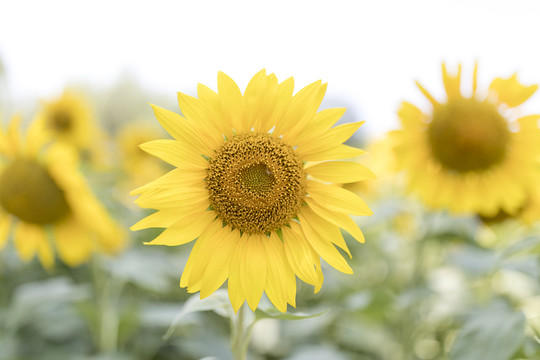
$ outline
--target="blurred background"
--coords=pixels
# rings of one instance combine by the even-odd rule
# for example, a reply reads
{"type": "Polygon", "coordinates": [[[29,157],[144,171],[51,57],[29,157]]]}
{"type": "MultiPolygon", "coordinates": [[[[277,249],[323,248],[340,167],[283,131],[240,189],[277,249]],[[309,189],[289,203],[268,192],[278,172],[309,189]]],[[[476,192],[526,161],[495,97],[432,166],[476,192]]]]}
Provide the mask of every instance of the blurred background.
{"type": "MultiPolygon", "coordinates": [[[[127,234],[127,248],[116,256],[98,255],[76,268],[57,262],[53,269],[44,270],[37,260],[23,262],[9,243],[0,253],[0,360],[31,359],[147,359],[158,360],[215,358],[230,359],[227,296],[221,291],[202,305],[177,285],[191,247],[146,247],[141,244],[156,236],[159,230],[130,233],[126,229],[148,213],[134,206],[130,191],[170,169],[150,160],[128,160],[140,142],[167,136],[159,127],[148,103],[179,112],[175,93],[179,91],[195,96],[198,82],[215,89],[218,70],[226,72],[243,90],[251,77],[263,67],[281,81],[293,75],[296,91],[319,78],[329,86],[321,108],[347,107],[343,122],[366,120],[354,141],[365,147],[399,125],[396,113],[402,100],[412,101],[424,110],[430,106],[413,81],[418,80],[437,98],[444,99],[440,64],[444,61],[452,71],[462,62],[465,92],[476,61],[479,65],[479,86],[486,88],[494,77],[508,77],[516,72],[525,84],[540,83],[540,54],[538,50],[540,5],[537,1],[253,1],[22,1],[0,2],[0,118],[4,127],[16,112],[28,123],[45,104],[61,97],[65,89],[84,94],[101,132],[101,166],[85,165],[82,170],[94,193],[127,234]]],[[[349,237],[354,275],[344,275],[327,265],[323,289],[315,295],[311,286],[299,283],[298,306],[289,317],[273,313],[268,304],[256,317],[249,359],[474,360],[540,359],[539,227],[512,219],[487,226],[475,216],[452,216],[443,211],[429,211],[401,188],[387,182],[375,189],[373,183],[359,190],[376,215],[357,219],[368,241],[362,246],[349,237]]],[[[540,113],[540,95],[536,94],[520,108],[527,114],[540,113]]]]}

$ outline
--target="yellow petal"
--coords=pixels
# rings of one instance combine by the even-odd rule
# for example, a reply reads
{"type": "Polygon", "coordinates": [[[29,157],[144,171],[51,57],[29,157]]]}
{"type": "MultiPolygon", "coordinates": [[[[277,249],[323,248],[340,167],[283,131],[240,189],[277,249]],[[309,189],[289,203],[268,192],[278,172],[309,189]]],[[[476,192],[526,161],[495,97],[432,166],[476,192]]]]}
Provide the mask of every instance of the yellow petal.
{"type": "Polygon", "coordinates": [[[294,274],[287,260],[283,244],[275,232],[272,232],[269,237],[262,242],[267,256],[267,274],[265,291],[269,299],[280,312],[287,312],[287,302],[295,307],[296,287],[296,283],[294,274]]]}
{"type": "Polygon", "coordinates": [[[82,225],[78,223],[72,218],[70,218],[55,226],[54,231],[56,247],[60,259],[66,264],[72,267],[78,266],[89,259],[91,255],[93,246],[91,235],[82,225]]]}
{"type": "Polygon", "coordinates": [[[337,126],[328,131],[325,135],[321,136],[318,140],[298,147],[296,150],[300,155],[303,158],[311,154],[318,153],[325,150],[336,148],[350,138],[359,128],[364,123],[362,120],[361,122],[349,123],[337,126]]]}
{"type": "Polygon", "coordinates": [[[539,129],[538,124],[540,119],[540,115],[527,115],[529,116],[525,116],[518,119],[517,120],[520,126],[520,130],[526,132],[537,132],[539,129]]]}
{"type": "Polygon", "coordinates": [[[222,72],[218,72],[218,92],[220,96],[221,105],[225,112],[225,115],[229,117],[230,121],[237,132],[246,132],[250,130],[247,127],[244,114],[244,104],[241,91],[236,83],[229,76],[222,72]]]}
{"type": "Polygon", "coordinates": [[[21,126],[22,118],[19,114],[13,117],[8,126],[7,135],[7,139],[9,150],[9,154],[13,156],[20,153],[21,147],[21,134],[20,130],[21,126]]]}
{"type": "Polygon", "coordinates": [[[354,215],[366,216],[370,216],[373,214],[363,200],[355,194],[345,189],[331,185],[325,185],[319,182],[312,180],[307,180],[307,190],[309,195],[319,204],[331,210],[354,215]]]}
{"type": "Polygon", "coordinates": [[[182,212],[177,209],[166,209],[158,211],[144,218],[129,228],[132,231],[137,231],[142,229],[151,228],[164,228],[168,227],[172,225],[177,221],[178,221],[182,212]]]}
{"type": "Polygon", "coordinates": [[[223,134],[228,138],[232,138],[233,134],[233,125],[230,121],[229,117],[224,113],[224,109],[222,108],[219,94],[215,92],[206,86],[207,85],[199,84],[197,89],[200,102],[206,107],[208,111],[212,116],[214,120],[214,126],[223,134]]]}
{"type": "Polygon", "coordinates": [[[460,90],[461,71],[462,67],[460,63],[458,66],[458,71],[456,75],[452,76],[447,73],[446,65],[443,62],[442,67],[443,81],[447,96],[449,100],[462,97],[460,90]]]}
{"type": "Polygon", "coordinates": [[[375,174],[365,166],[355,162],[335,161],[323,162],[304,168],[304,171],[308,174],[316,178],[326,182],[343,183],[348,183],[355,182],[367,179],[372,179],[376,178],[375,174]]]}
{"type": "Polygon", "coordinates": [[[363,243],[365,242],[365,238],[362,232],[356,223],[348,215],[328,210],[322,205],[320,205],[310,198],[306,198],[305,200],[308,205],[316,214],[339,227],[343,228],[345,230],[355,238],[358,242],[363,243]]]}
{"type": "Polygon", "coordinates": [[[365,154],[366,152],[364,150],[346,145],[340,145],[333,148],[321,150],[317,152],[309,153],[311,154],[305,154],[297,149],[296,151],[298,155],[302,161],[319,161],[334,160],[354,158],[365,154]]]}
{"type": "Polygon", "coordinates": [[[152,191],[148,191],[140,196],[134,202],[141,207],[146,208],[162,209],[163,208],[180,208],[189,209],[202,207],[206,208],[209,204],[208,195],[208,190],[201,187],[179,187],[175,188],[168,188],[156,189],[152,191]]]}
{"type": "Polygon", "coordinates": [[[186,150],[186,147],[183,147],[181,143],[175,140],[165,139],[161,139],[157,140],[152,140],[139,145],[140,148],[146,152],[165,161],[170,164],[176,167],[182,167],[187,165],[191,166],[195,166],[199,168],[206,168],[208,165],[207,161],[197,153],[191,153],[186,150]]]}
{"type": "Polygon", "coordinates": [[[205,184],[203,180],[206,176],[206,169],[194,169],[186,171],[186,169],[175,169],[162,176],[132,191],[129,195],[136,195],[162,188],[169,188],[177,186],[188,187],[195,187],[200,186],[204,188],[205,184]]]}
{"type": "Polygon", "coordinates": [[[181,141],[182,145],[191,153],[203,154],[209,156],[213,155],[213,149],[210,145],[211,143],[190,124],[191,123],[178,114],[155,105],[151,105],[154,111],[155,116],[168,133],[172,135],[177,140],[181,141]]]}
{"type": "Polygon", "coordinates": [[[440,105],[430,93],[417,81],[415,83],[422,93],[431,103],[434,108],[438,107],[440,105]]]}
{"type": "Polygon", "coordinates": [[[398,111],[398,116],[401,122],[403,129],[412,130],[417,130],[425,125],[425,121],[426,117],[416,106],[410,103],[406,102],[402,102],[399,110],[398,111]]]}
{"type": "Polygon", "coordinates": [[[340,253],[330,241],[324,238],[316,231],[303,214],[301,211],[298,215],[300,221],[300,225],[305,236],[305,237],[316,252],[330,265],[343,273],[352,274],[353,272],[347,262],[340,253]]]}
{"type": "Polygon", "coordinates": [[[326,88],[326,84],[323,85],[320,80],[306,86],[293,96],[285,112],[282,117],[276,125],[274,132],[277,136],[281,135],[286,136],[290,136],[294,129],[295,133],[305,126],[305,124],[312,120],[320,104],[316,102],[322,92],[323,96],[326,88]]]}
{"type": "Polygon", "coordinates": [[[246,243],[249,236],[247,234],[243,234],[240,239],[238,243],[230,263],[228,285],[228,293],[231,304],[235,312],[235,314],[244,302],[246,298],[246,294],[243,288],[242,283],[242,261],[244,256],[246,243]]]}
{"type": "Polygon", "coordinates": [[[265,287],[267,275],[267,255],[263,246],[263,242],[267,240],[266,236],[258,234],[253,234],[245,242],[242,254],[240,269],[241,280],[241,284],[249,306],[254,312],[257,307],[265,287]]]}
{"type": "Polygon", "coordinates": [[[186,118],[197,131],[199,133],[201,133],[206,140],[211,148],[217,148],[221,145],[223,136],[222,137],[223,132],[221,130],[224,124],[215,118],[215,116],[202,101],[194,97],[178,92],[178,100],[181,111],[186,117],[186,118]]]}
{"type": "Polygon", "coordinates": [[[299,115],[291,128],[283,133],[283,138],[288,144],[297,145],[302,138],[301,134],[311,131],[311,126],[313,125],[315,116],[324,96],[328,84],[320,84],[320,80],[310,93],[308,92],[304,94],[302,90],[293,97],[288,112],[284,115],[284,119],[288,116],[294,117],[299,115]],[[300,110],[300,114],[295,113],[296,110],[300,110]]]}
{"type": "Polygon", "coordinates": [[[339,247],[346,252],[349,256],[349,258],[353,258],[349,250],[339,229],[339,227],[328,221],[318,215],[309,207],[303,207],[301,211],[304,217],[309,223],[314,230],[323,238],[330,241],[339,247]]]}
{"type": "Polygon", "coordinates": [[[494,79],[489,88],[492,91],[496,93],[500,102],[505,104],[510,107],[514,107],[520,105],[533,95],[538,88],[538,85],[525,86],[520,83],[517,78],[517,74],[513,74],[510,78],[506,79],[498,78],[494,79]]]}
{"type": "Polygon", "coordinates": [[[318,260],[319,256],[314,254],[315,252],[305,237],[298,224],[293,221],[291,228],[287,227],[282,227],[283,241],[284,248],[287,259],[294,273],[298,275],[299,278],[305,282],[318,287],[322,284],[322,280],[318,275],[315,269],[316,263],[314,260],[318,260]]]}
{"type": "Polygon", "coordinates": [[[208,211],[200,212],[198,211],[190,214],[183,215],[177,222],[166,229],[160,235],[150,242],[146,242],[147,245],[162,245],[173,246],[182,245],[192,241],[200,236],[203,232],[215,219],[215,213],[212,211],[208,211]]]}
{"type": "MultiPolygon", "coordinates": [[[[204,252],[204,249],[208,241],[212,241],[213,238],[217,236],[219,232],[223,229],[221,219],[216,219],[208,226],[196,241],[184,268],[179,285],[184,288],[193,286],[196,282],[200,284],[203,273],[209,258],[208,256],[200,256],[200,254],[204,252]],[[197,274],[193,275],[193,268],[200,267],[201,271],[197,274]],[[199,265],[200,261],[204,264],[199,265]]],[[[200,287],[193,291],[189,291],[192,292],[199,291],[200,287]]]]}
{"type": "Polygon", "coordinates": [[[14,233],[14,239],[15,245],[22,260],[27,261],[33,258],[36,252],[44,268],[50,268],[54,263],[54,259],[50,245],[47,240],[44,230],[39,226],[22,222],[16,226],[14,233]]]}
{"type": "Polygon", "coordinates": [[[229,275],[229,271],[230,263],[237,245],[240,240],[240,232],[237,230],[228,230],[228,235],[226,232],[225,236],[221,236],[215,243],[217,246],[210,250],[210,258],[204,270],[204,275],[202,279],[200,293],[201,298],[205,298],[217,290],[225,281],[229,275]]]}
{"type": "Polygon", "coordinates": [[[262,132],[266,132],[275,126],[282,126],[282,120],[289,107],[291,101],[294,88],[294,79],[291,77],[279,84],[277,89],[276,102],[272,114],[267,121],[263,123],[261,128],[262,132]]]}
{"type": "Polygon", "coordinates": [[[316,114],[314,118],[313,123],[309,125],[309,130],[296,135],[294,140],[296,144],[301,145],[314,141],[318,141],[319,138],[323,135],[342,117],[346,110],[345,108],[331,108],[320,111],[316,114]]]}

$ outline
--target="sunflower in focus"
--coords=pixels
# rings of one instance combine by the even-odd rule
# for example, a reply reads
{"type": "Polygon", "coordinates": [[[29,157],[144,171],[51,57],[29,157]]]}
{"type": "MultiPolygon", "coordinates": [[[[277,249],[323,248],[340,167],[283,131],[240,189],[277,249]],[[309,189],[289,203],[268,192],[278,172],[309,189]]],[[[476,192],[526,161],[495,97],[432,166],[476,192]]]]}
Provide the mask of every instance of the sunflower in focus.
{"type": "Polygon", "coordinates": [[[42,102],[42,108],[37,117],[37,125],[41,131],[47,133],[55,140],[74,147],[79,150],[84,157],[94,158],[100,155],[99,140],[103,135],[98,127],[90,104],[86,98],[81,94],[70,90],[65,90],[61,96],[55,100],[42,102]]]}
{"type": "Polygon", "coordinates": [[[474,69],[472,84],[472,95],[468,98],[461,93],[461,64],[456,75],[449,75],[443,63],[442,72],[447,98],[445,102],[439,102],[418,82],[418,87],[432,105],[432,110],[426,114],[412,104],[404,102],[398,113],[403,129],[391,133],[398,168],[407,172],[409,189],[419,195],[425,204],[434,208],[443,208],[455,213],[470,213],[492,218],[501,212],[512,215],[520,209],[539,180],[537,163],[540,153],[540,134],[537,124],[540,115],[531,115],[515,118],[516,108],[527,100],[538,89],[537,85],[526,86],[521,84],[514,75],[507,79],[497,78],[492,81],[488,93],[482,96],[477,92],[477,65],[474,69]]]}
{"type": "Polygon", "coordinates": [[[121,249],[124,243],[124,234],[107,213],[105,209],[93,195],[81,174],[77,170],[77,155],[72,148],[62,144],[48,144],[48,138],[34,122],[23,139],[20,132],[20,118],[13,118],[6,133],[0,131],[0,248],[4,247],[12,229],[15,248],[23,261],[30,261],[36,254],[44,268],[51,268],[54,264],[54,255],[55,249],[61,261],[70,266],[76,266],[89,259],[93,252],[115,253],[121,249]]]}
{"type": "Polygon", "coordinates": [[[201,298],[207,297],[228,280],[228,293],[235,312],[246,300],[251,309],[255,310],[264,291],[279,311],[285,312],[288,304],[295,306],[296,286],[295,275],[319,291],[323,282],[320,258],[341,272],[352,274],[352,270],[338,248],[351,255],[339,228],[344,229],[360,242],[364,242],[363,234],[349,215],[372,215],[371,211],[360,197],[334,184],[354,182],[373,177],[372,172],[356,162],[339,160],[360,156],[364,151],[342,144],[361,127],[362,121],[332,127],[344,113],[345,109],[328,109],[317,112],[327,86],[318,81],[307,86],[293,96],[293,77],[279,83],[274,74],[267,75],[263,69],[252,78],[243,95],[235,82],[224,73],[218,73],[218,93],[203,85],[198,85],[198,98],[178,93],[179,106],[185,117],[153,105],[156,118],[175,139],[151,141],[141,145],[142,149],[177,167],[165,175],[137,189],[132,193],[140,195],[135,202],[142,207],[159,210],[132,226],[132,231],[156,226],[166,229],[148,244],[176,246],[196,240],[180,280],[180,287],[187,287],[188,292],[200,292],[201,298]]]}

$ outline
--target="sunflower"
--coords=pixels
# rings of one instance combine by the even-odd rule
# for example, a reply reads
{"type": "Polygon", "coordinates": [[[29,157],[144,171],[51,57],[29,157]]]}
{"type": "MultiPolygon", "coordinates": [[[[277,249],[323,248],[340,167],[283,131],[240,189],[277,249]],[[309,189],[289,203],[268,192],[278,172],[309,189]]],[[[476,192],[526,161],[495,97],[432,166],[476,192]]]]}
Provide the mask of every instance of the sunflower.
{"type": "Polygon", "coordinates": [[[72,148],[62,144],[48,145],[48,138],[35,123],[31,126],[23,140],[20,131],[20,119],[16,117],[11,122],[7,132],[0,132],[0,247],[4,247],[12,228],[15,247],[20,257],[25,261],[31,260],[36,254],[44,268],[51,268],[54,264],[54,248],[62,261],[69,266],[76,266],[87,260],[93,252],[114,253],[122,248],[124,241],[123,233],[110,217],[104,208],[92,194],[82,175],[77,170],[77,155],[72,148]]]}
{"type": "Polygon", "coordinates": [[[38,114],[36,122],[41,131],[48,133],[54,139],[58,141],[74,147],[80,151],[82,155],[92,158],[100,155],[99,140],[103,135],[98,126],[89,101],[82,94],[69,90],[65,90],[61,96],[55,100],[42,102],[42,109],[38,114]]]}
{"type": "Polygon", "coordinates": [[[537,162],[540,152],[540,136],[537,124],[540,115],[532,115],[516,118],[516,108],[528,99],[537,89],[537,85],[526,86],[519,83],[515,74],[508,79],[498,78],[493,80],[487,93],[483,97],[477,93],[477,66],[475,65],[472,84],[472,96],[466,97],[460,91],[461,73],[461,64],[456,75],[449,75],[443,63],[442,68],[443,81],[447,96],[446,102],[439,102],[417,81],[417,86],[432,105],[432,110],[426,114],[412,104],[404,102],[398,113],[403,129],[391,133],[398,170],[406,170],[409,189],[418,194],[425,204],[433,208],[443,208],[455,213],[466,213],[492,217],[502,212],[512,215],[522,207],[529,194],[538,182],[537,162]]]}
{"type": "Polygon", "coordinates": [[[344,229],[360,242],[364,242],[363,234],[349,215],[368,215],[372,213],[362,199],[353,193],[335,185],[373,177],[372,172],[360,164],[350,161],[331,161],[360,156],[364,151],[343,144],[364,122],[349,123],[333,127],[345,109],[329,109],[317,112],[327,86],[318,81],[307,86],[293,96],[293,78],[278,83],[275,74],[267,75],[263,69],[253,77],[243,95],[235,82],[224,73],[218,73],[218,93],[203,85],[198,85],[198,98],[178,93],[179,106],[185,117],[153,105],[156,118],[175,139],[151,141],[141,145],[142,149],[177,167],[154,181],[137,189],[132,193],[140,195],[136,202],[139,206],[159,210],[133,226],[132,230],[154,227],[167,228],[149,244],[176,246],[196,240],[180,280],[180,286],[191,292],[200,291],[201,298],[210,295],[227,280],[229,297],[235,311],[246,301],[254,311],[264,291],[277,309],[285,313],[288,304],[295,306],[296,286],[295,275],[319,291],[323,281],[320,257],[339,271],[351,274],[352,270],[336,246],[351,256],[339,228],[344,229]]]}

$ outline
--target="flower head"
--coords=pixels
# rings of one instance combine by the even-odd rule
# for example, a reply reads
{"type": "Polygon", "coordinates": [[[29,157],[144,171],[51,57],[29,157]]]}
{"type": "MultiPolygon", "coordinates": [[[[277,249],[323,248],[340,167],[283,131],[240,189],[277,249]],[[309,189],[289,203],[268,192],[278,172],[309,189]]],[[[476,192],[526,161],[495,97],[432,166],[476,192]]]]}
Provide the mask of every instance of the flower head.
{"type": "Polygon", "coordinates": [[[140,148],[178,167],[162,177],[133,191],[140,197],[135,201],[142,207],[159,210],[133,226],[132,230],[154,227],[167,228],[149,244],[180,245],[196,240],[179,284],[190,292],[200,291],[202,298],[210,295],[227,280],[230,299],[235,311],[247,300],[249,306],[255,310],[264,291],[278,310],[286,311],[288,304],[295,305],[296,286],[295,275],[320,290],[323,280],[320,257],[340,271],[350,274],[352,270],[336,247],[350,254],[340,230],[344,229],[360,242],[364,242],[363,234],[349,215],[371,215],[369,208],[357,195],[336,185],[373,177],[373,173],[360,164],[350,161],[330,161],[359,156],[364,151],[342,144],[361,126],[362,122],[333,126],[344,113],[344,109],[330,109],[317,112],[327,86],[320,81],[310,84],[293,96],[293,78],[279,84],[275,75],[266,75],[264,70],[254,75],[243,95],[233,80],[223,73],[218,74],[218,93],[201,84],[198,88],[198,99],[179,92],[179,104],[184,117],[154,105],[155,116],[174,139],[146,142],[140,148]]]}
{"type": "Polygon", "coordinates": [[[84,155],[90,157],[94,157],[98,156],[100,151],[99,144],[99,140],[103,135],[98,126],[89,102],[82,94],[69,90],[65,90],[59,98],[51,101],[43,101],[42,108],[37,117],[36,124],[42,132],[47,133],[53,139],[76,148],[84,155]]]}
{"type": "Polygon", "coordinates": [[[404,102],[398,112],[403,128],[390,134],[393,143],[398,168],[407,172],[409,188],[418,194],[428,206],[447,209],[459,213],[475,213],[489,218],[501,212],[511,215],[520,209],[538,179],[537,161],[540,154],[540,135],[537,123],[539,115],[525,116],[514,120],[513,109],[526,101],[537,89],[537,85],[525,86],[519,83],[516,74],[507,79],[497,78],[492,82],[486,95],[477,94],[476,66],[474,70],[471,96],[467,97],[461,94],[461,65],[456,75],[449,75],[443,63],[443,80],[447,96],[446,102],[438,102],[422,85],[416,83],[433,108],[426,114],[412,104],[404,102]]]}
{"type": "Polygon", "coordinates": [[[20,118],[13,118],[7,133],[0,132],[0,248],[4,246],[8,238],[9,230],[13,228],[15,246],[20,257],[26,261],[32,259],[36,254],[44,267],[49,269],[54,263],[54,249],[63,262],[71,266],[76,266],[87,260],[93,252],[114,253],[123,246],[123,234],[104,208],[92,194],[82,175],[77,170],[77,157],[72,148],[61,144],[48,145],[48,138],[34,122],[23,139],[20,135],[20,118]],[[48,236],[50,228],[53,237],[48,236]]]}

